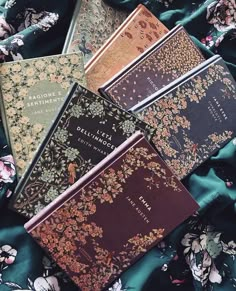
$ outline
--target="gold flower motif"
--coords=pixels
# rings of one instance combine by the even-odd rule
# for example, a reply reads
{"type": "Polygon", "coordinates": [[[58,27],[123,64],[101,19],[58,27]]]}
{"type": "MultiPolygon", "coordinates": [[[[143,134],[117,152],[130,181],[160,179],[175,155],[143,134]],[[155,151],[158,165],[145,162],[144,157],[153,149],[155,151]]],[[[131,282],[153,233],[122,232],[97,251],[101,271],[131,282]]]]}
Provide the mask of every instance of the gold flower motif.
{"type": "Polygon", "coordinates": [[[24,142],[28,145],[32,144],[33,142],[33,141],[32,137],[28,135],[29,136],[24,137],[24,142]]]}
{"type": "Polygon", "coordinates": [[[16,152],[20,152],[22,149],[22,145],[19,143],[15,143],[14,146],[14,148],[16,152]]]}
{"type": "Polygon", "coordinates": [[[16,64],[12,66],[12,71],[17,72],[21,71],[21,65],[17,64],[16,64]]]}
{"type": "Polygon", "coordinates": [[[17,113],[16,112],[14,108],[9,108],[7,111],[7,115],[12,117],[13,116],[17,113]]]}
{"type": "Polygon", "coordinates": [[[33,128],[34,132],[38,133],[42,131],[43,127],[41,124],[37,123],[33,126],[33,128]]]}
{"type": "Polygon", "coordinates": [[[29,80],[28,78],[27,84],[30,88],[32,86],[35,85],[36,81],[36,80],[32,78],[30,78],[29,80]]]}
{"type": "Polygon", "coordinates": [[[24,169],[26,165],[26,162],[24,160],[20,159],[17,163],[17,165],[20,169],[24,169]]]}
{"type": "Polygon", "coordinates": [[[11,128],[11,132],[14,134],[19,134],[20,132],[20,128],[16,126],[14,126],[11,128]]]}
{"type": "Polygon", "coordinates": [[[79,57],[76,55],[72,55],[70,58],[71,64],[77,64],[79,61],[79,57]]]}
{"type": "Polygon", "coordinates": [[[47,78],[47,74],[44,72],[43,72],[39,74],[39,79],[42,80],[46,80],[47,78]]]}
{"type": "Polygon", "coordinates": [[[10,94],[5,94],[4,96],[4,100],[8,102],[11,102],[13,100],[13,96],[10,94]]]}
{"type": "Polygon", "coordinates": [[[20,120],[21,123],[23,124],[27,124],[29,122],[29,118],[25,116],[23,116],[20,120]]]}
{"type": "Polygon", "coordinates": [[[69,75],[71,72],[71,67],[67,66],[66,66],[62,69],[62,73],[66,75],[69,75]]]}
{"type": "Polygon", "coordinates": [[[45,63],[41,60],[39,60],[35,62],[35,67],[39,69],[43,69],[45,67],[45,63]]]}
{"type": "Polygon", "coordinates": [[[17,109],[20,109],[24,107],[24,102],[22,101],[18,101],[15,106],[17,109]]]}
{"type": "Polygon", "coordinates": [[[35,70],[31,67],[27,69],[26,70],[26,75],[30,77],[34,76],[35,72],[35,70]]]}
{"type": "Polygon", "coordinates": [[[66,57],[63,57],[59,58],[59,63],[63,65],[64,64],[68,63],[68,59],[66,57]]]}
{"type": "Polygon", "coordinates": [[[49,73],[55,73],[57,68],[56,67],[55,65],[49,65],[47,70],[48,70],[49,73]]]}
{"type": "Polygon", "coordinates": [[[10,90],[12,87],[12,83],[11,82],[7,82],[2,84],[2,88],[5,90],[10,90]]]}
{"type": "Polygon", "coordinates": [[[61,83],[61,87],[64,89],[68,89],[70,87],[70,83],[67,81],[61,83]]]}
{"type": "Polygon", "coordinates": [[[76,71],[73,73],[73,77],[77,79],[81,79],[81,75],[82,77],[81,72],[77,71],[76,71]]]}
{"type": "Polygon", "coordinates": [[[10,72],[9,65],[3,65],[0,69],[0,73],[4,75],[9,73],[10,72]]]}
{"type": "Polygon", "coordinates": [[[28,90],[26,88],[22,88],[20,89],[18,95],[19,93],[19,96],[23,97],[27,95],[28,94],[28,90]]]}

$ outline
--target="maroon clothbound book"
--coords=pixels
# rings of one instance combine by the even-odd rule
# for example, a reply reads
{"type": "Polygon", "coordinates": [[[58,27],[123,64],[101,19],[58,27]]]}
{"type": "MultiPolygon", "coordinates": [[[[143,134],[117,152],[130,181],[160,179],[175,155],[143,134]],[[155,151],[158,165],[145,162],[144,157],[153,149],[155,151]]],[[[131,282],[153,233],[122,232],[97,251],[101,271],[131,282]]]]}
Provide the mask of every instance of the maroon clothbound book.
{"type": "Polygon", "coordinates": [[[25,225],[25,229],[46,251],[83,291],[99,291],[109,286],[119,275],[172,230],[194,212],[198,208],[197,204],[177,178],[173,174],[141,133],[137,132],[129,138],[95,167],[27,223],[25,225]]]}
{"type": "Polygon", "coordinates": [[[180,25],[178,25],[134,60],[99,88],[99,91],[101,95],[111,100],[125,110],[129,110],[134,106],[141,102],[151,95],[157,92],[195,67],[204,61],[204,57],[193,42],[185,29],[180,25]]]}
{"type": "Polygon", "coordinates": [[[169,31],[143,4],[139,4],[135,10],[131,13],[115,32],[110,37],[85,66],[85,72],[87,83],[87,88],[96,93],[101,86],[121,70],[165,35],[169,31]]]}

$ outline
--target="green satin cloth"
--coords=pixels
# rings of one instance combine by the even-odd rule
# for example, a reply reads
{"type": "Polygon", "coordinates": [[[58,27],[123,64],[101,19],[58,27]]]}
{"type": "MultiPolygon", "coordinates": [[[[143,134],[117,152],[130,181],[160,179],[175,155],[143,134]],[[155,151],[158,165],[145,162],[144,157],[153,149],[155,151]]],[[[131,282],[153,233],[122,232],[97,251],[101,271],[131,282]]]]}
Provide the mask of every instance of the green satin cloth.
{"type": "MultiPolygon", "coordinates": [[[[203,290],[231,291],[236,290],[236,162],[236,140],[233,140],[183,181],[185,185],[200,205],[200,210],[181,225],[164,240],[145,255],[142,259],[123,274],[109,290],[114,291],[123,291],[132,290],[136,291],[203,290]]],[[[24,230],[23,226],[25,219],[6,208],[15,184],[15,170],[10,150],[6,141],[2,126],[0,128],[0,291],[17,290],[52,291],[71,291],[78,290],[57,266],[46,257],[43,251],[24,230]]],[[[36,0],[32,1],[20,0],[0,1],[0,59],[4,61],[60,53],[66,34],[74,6],[73,1],[63,0],[36,0]]],[[[235,59],[236,13],[236,0],[212,1],[192,1],[168,0],[132,1],[106,0],[112,5],[132,11],[138,3],[144,3],[170,29],[179,23],[184,25],[206,57],[218,52],[225,59],[232,73],[236,79],[235,59]]]]}

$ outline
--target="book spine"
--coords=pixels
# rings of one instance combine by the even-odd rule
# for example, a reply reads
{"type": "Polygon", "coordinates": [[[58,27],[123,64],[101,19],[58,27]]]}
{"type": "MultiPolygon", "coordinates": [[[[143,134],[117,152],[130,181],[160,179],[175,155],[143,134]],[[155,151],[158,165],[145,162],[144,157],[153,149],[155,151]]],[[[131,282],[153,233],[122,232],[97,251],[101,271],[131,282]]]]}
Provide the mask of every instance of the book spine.
{"type": "Polygon", "coordinates": [[[47,206],[29,221],[24,225],[26,231],[30,233],[39,224],[50,216],[52,212],[56,211],[58,208],[69,200],[74,196],[83,188],[88,184],[115,161],[123,154],[142,139],[145,137],[140,131],[138,131],[130,137],[110,154],[105,158],[98,164],[88,172],[74,184],[47,206]]]}
{"type": "Polygon", "coordinates": [[[189,79],[193,77],[197,74],[204,70],[209,66],[216,62],[217,62],[222,59],[219,55],[216,55],[200,64],[190,71],[179,78],[175,80],[168,85],[154,93],[136,105],[132,107],[129,111],[135,114],[141,111],[148,106],[155,102],[159,99],[168,94],[178,86],[180,86],[189,79]]]}
{"type": "Polygon", "coordinates": [[[75,32],[76,30],[76,26],[77,20],[79,13],[81,5],[82,0],[77,0],[77,3],[76,3],[74,12],[72,18],[67,35],[65,41],[62,51],[62,55],[63,54],[69,53],[69,49],[75,32]]]}
{"type": "Polygon", "coordinates": [[[96,60],[105,52],[106,48],[110,46],[117,37],[124,31],[131,21],[135,18],[137,14],[139,14],[141,10],[146,9],[142,4],[139,4],[135,10],[131,13],[119,27],[108,39],[105,43],[94,55],[85,65],[85,73],[87,73],[96,60]]]}
{"type": "Polygon", "coordinates": [[[100,87],[104,89],[102,90],[108,90],[117,82],[127,73],[132,70],[133,67],[137,65],[145,59],[155,51],[165,42],[177,31],[183,28],[182,27],[181,25],[177,25],[170,31],[160,39],[156,41],[153,45],[137,57],[111,78],[100,87]]]}
{"type": "MultiPolygon", "coordinates": [[[[98,89],[99,94],[104,98],[110,102],[114,103],[112,102],[114,102],[113,98],[110,98],[112,97],[108,94],[107,94],[106,90],[107,89],[102,87],[98,89]]],[[[115,104],[114,105],[119,107],[119,106],[115,101],[115,104]]]]}

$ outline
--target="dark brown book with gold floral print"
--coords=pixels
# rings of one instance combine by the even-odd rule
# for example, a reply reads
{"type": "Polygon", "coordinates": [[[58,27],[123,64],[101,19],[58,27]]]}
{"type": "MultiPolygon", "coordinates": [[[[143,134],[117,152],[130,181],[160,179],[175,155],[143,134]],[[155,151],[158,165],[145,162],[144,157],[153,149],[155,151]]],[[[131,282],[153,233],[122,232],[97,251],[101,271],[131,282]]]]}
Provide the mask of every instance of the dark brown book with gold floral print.
{"type": "Polygon", "coordinates": [[[204,58],[189,36],[188,34],[182,26],[176,26],[158,42],[155,44],[131,63],[115,76],[113,77],[98,90],[103,96],[107,97],[124,109],[128,110],[147,97],[161,89],[176,79],[180,77],[204,61],[204,58]]]}
{"type": "Polygon", "coordinates": [[[46,251],[83,291],[100,291],[107,287],[126,269],[163,238],[178,225],[197,210],[198,206],[185,188],[173,174],[141,133],[137,132],[77,182],[26,224],[25,228],[46,251]],[[118,227],[125,224],[125,228],[118,227]]]}
{"type": "Polygon", "coordinates": [[[79,85],[75,85],[65,102],[31,164],[17,186],[12,202],[14,210],[28,217],[32,217],[41,209],[63,192],[111,152],[137,130],[144,130],[150,137],[152,134],[152,128],[132,115],[124,111],[115,105],[101,97],[94,94],[79,85]]]}
{"type": "Polygon", "coordinates": [[[122,24],[111,36],[101,48],[85,66],[85,72],[87,81],[87,85],[90,90],[96,93],[101,86],[137,57],[165,35],[169,31],[145,6],[140,4],[137,7],[122,24]]]}
{"type": "Polygon", "coordinates": [[[167,164],[177,176],[181,179],[191,172],[235,136],[236,132],[236,116],[235,112],[236,104],[236,85],[234,80],[223,60],[218,56],[214,56],[191,72],[184,76],[182,81],[178,80],[163,94],[154,94],[133,109],[138,118],[146,122],[157,129],[153,141],[160,154],[167,164]]]}

